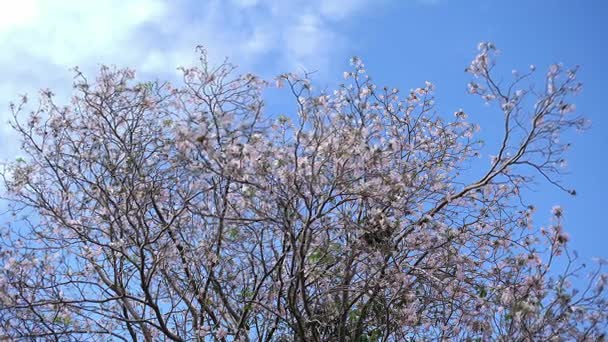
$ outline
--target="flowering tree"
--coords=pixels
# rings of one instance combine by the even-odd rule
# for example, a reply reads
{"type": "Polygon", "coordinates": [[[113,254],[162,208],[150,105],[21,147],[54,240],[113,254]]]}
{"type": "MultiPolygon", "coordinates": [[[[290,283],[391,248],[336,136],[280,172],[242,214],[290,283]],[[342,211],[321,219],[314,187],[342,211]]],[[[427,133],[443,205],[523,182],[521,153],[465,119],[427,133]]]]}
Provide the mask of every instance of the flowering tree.
{"type": "Polygon", "coordinates": [[[0,331],[3,337],[47,340],[300,341],[499,340],[600,340],[606,330],[608,307],[604,290],[608,277],[596,269],[585,288],[573,289],[570,283],[583,269],[567,246],[568,238],[562,227],[562,208],[554,207],[552,226],[538,229],[531,220],[534,207],[525,202],[525,188],[536,175],[574,195],[558,182],[564,152],[569,145],[558,140],[563,130],[584,128],[585,120],[576,116],[569,97],[580,88],[573,71],[551,66],[543,90],[530,87],[534,69],[501,85],[493,75],[495,47],[485,42],[467,70],[473,78],[468,90],[497,108],[504,132],[489,166],[476,180],[464,183],[471,162],[479,156],[481,147],[474,135],[477,128],[460,109],[451,122],[433,112],[433,86],[429,83],[408,93],[374,86],[359,59],[353,58],[353,70],[344,74],[348,82],[332,92],[314,91],[308,77],[284,73],[275,82],[293,96],[297,111],[292,116],[266,117],[261,92],[271,85],[251,74],[237,75],[232,64],[209,65],[202,49],[200,67],[183,69],[183,83],[179,88],[166,83],[136,83],[133,71],[103,67],[95,82],[76,71],[75,94],[67,107],[57,104],[50,91],[43,91],[38,105],[27,115],[27,98],[12,107],[14,129],[20,134],[24,157],[7,166],[3,173],[12,216],[0,239],[0,331]]]}

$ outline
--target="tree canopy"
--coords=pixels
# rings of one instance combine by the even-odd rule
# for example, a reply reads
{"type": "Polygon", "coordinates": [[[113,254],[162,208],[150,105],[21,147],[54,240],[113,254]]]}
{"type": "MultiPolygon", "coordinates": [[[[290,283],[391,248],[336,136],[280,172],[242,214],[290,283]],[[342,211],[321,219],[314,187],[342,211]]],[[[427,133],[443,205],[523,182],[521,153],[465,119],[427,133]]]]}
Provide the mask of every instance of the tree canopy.
{"type": "Polygon", "coordinates": [[[474,341],[601,340],[606,330],[608,315],[605,288],[608,278],[599,267],[587,271],[567,247],[569,236],[562,227],[563,209],[554,206],[551,225],[541,228],[532,222],[534,206],[526,200],[526,189],[536,177],[574,195],[559,179],[568,146],[562,133],[586,127],[587,121],[576,114],[570,97],[581,89],[575,70],[552,65],[541,88],[532,86],[536,68],[504,78],[494,75],[495,46],[481,42],[478,53],[466,70],[472,77],[467,90],[495,109],[496,124],[504,128],[493,157],[479,178],[471,181],[470,164],[479,158],[482,145],[464,110],[457,110],[452,118],[436,113],[431,82],[409,92],[374,85],[360,59],[352,58],[352,69],[344,73],[345,83],[332,90],[316,90],[309,75],[283,74],[270,83],[252,74],[241,74],[228,62],[213,66],[200,48],[200,66],[182,69],[183,79],[178,86],[165,82],[138,82],[133,70],[102,67],[94,81],[76,70],[73,99],[66,105],[59,104],[47,89],[33,105],[25,97],[12,107],[12,126],[20,138],[23,157],[5,167],[3,175],[11,223],[0,232],[0,327],[1,337],[64,341],[137,340],[206,341],[390,341],[453,340],[474,341]],[[293,99],[294,112],[276,117],[264,108],[263,90],[278,86],[293,99]],[[591,272],[587,287],[571,286],[574,279],[591,272]]]}

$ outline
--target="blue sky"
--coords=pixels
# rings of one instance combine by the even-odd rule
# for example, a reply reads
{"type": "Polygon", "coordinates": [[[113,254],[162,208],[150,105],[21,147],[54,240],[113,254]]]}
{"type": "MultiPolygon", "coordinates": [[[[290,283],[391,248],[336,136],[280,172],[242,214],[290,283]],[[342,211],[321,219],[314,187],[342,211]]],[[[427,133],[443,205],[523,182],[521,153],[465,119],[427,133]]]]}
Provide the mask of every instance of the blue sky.
{"type": "MultiPolygon", "coordinates": [[[[318,82],[323,86],[338,83],[351,55],[361,56],[377,83],[408,89],[417,87],[429,79],[437,86],[437,110],[449,114],[462,107],[469,113],[470,120],[481,124],[481,136],[490,146],[496,137],[500,114],[465,93],[468,77],[463,71],[475,53],[478,41],[493,41],[502,52],[499,62],[508,78],[512,68],[523,70],[533,63],[542,71],[551,63],[562,62],[567,66],[581,65],[580,77],[586,88],[575,101],[579,112],[591,119],[593,128],[583,134],[571,136],[574,146],[568,157],[570,175],[564,178],[565,184],[576,189],[579,195],[573,199],[541,181],[527,197],[540,208],[535,217],[538,225],[548,224],[551,205],[562,204],[566,214],[566,230],[571,233],[573,246],[586,261],[593,256],[608,257],[605,196],[608,192],[607,172],[608,122],[604,103],[606,86],[602,82],[608,79],[608,48],[606,44],[608,5],[606,1],[454,0],[293,0],[237,0],[207,1],[119,0],[94,1],[84,0],[22,0],[0,2],[0,109],[19,94],[47,87],[64,96],[70,91],[71,79],[69,68],[76,65],[90,74],[101,64],[135,67],[145,77],[175,78],[177,65],[191,65],[195,61],[194,46],[201,44],[207,47],[213,60],[218,61],[225,56],[240,65],[243,71],[252,71],[267,77],[286,71],[316,70],[318,82]]],[[[3,123],[0,127],[1,158],[11,160],[18,154],[14,137],[3,123]]],[[[7,119],[7,110],[1,110],[0,117],[4,123],[7,119]]]]}

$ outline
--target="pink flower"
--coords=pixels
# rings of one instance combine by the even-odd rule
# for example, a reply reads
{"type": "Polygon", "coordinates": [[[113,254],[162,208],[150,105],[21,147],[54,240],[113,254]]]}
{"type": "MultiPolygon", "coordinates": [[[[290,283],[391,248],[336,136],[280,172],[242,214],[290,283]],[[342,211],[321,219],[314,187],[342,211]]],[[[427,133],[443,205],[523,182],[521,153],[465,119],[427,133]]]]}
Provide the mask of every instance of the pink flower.
{"type": "Polygon", "coordinates": [[[221,339],[225,338],[228,334],[228,332],[227,330],[223,328],[220,328],[216,331],[215,336],[217,339],[221,339]]]}

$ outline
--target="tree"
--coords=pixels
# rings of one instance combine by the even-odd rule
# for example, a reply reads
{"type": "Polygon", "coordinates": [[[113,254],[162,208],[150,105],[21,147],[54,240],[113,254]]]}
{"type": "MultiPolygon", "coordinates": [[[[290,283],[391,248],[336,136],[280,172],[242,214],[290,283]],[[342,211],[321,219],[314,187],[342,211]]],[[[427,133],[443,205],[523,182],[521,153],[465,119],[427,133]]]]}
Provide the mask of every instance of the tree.
{"type": "Polygon", "coordinates": [[[58,105],[50,91],[43,91],[36,107],[27,115],[27,98],[12,107],[14,128],[19,135],[24,157],[6,166],[3,176],[13,218],[0,239],[0,324],[6,337],[48,340],[301,341],[498,340],[508,341],[567,340],[603,340],[608,312],[604,288],[608,280],[598,265],[585,289],[574,289],[570,282],[584,270],[567,248],[568,236],[562,226],[563,209],[555,206],[551,226],[540,229],[531,222],[534,209],[525,199],[525,189],[536,175],[575,195],[558,181],[568,144],[558,139],[565,130],[586,128],[586,119],[576,116],[569,97],[580,89],[573,71],[554,64],[548,71],[544,90],[530,86],[535,70],[516,76],[507,85],[497,82],[493,72],[496,48],[484,42],[467,71],[473,76],[468,90],[496,108],[505,131],[491,163],[477,180],[463,183],[474,175],[469,167],[480,154],[481,144],[462,109],[452,121],[435,113],[432,83],[407,93],[374,85],[357,57],[352,60],[353,70],[345,73],[346,83],[333,92],[314,90],[308,75],[283,74],[275,82],[293,96],[298,113],[276,117],[265,115],[262,91],[271,84],[251,74],[237,75],[231,63],[211,67],[202,48],[200,67],[183,69],[183,84],[177,88],[167,83],[137,83],[133,71],[104,67],[93,83],[77,70],[73,100],[66,106],[58,105]]]}

